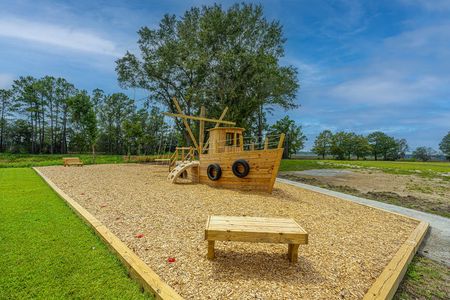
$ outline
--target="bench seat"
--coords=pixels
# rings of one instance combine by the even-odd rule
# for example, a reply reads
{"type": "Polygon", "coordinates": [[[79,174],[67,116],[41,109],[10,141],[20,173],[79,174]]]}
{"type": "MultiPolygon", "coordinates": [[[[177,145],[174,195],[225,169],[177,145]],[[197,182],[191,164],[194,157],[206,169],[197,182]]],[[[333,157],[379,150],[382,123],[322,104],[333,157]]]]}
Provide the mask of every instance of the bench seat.
{"type": "Polygon", "coordinates": [[[299,244],[308,244],[308,234],[294,219],[274,218],[244,217],[227,216],[210,216],[207,222],[205,232],[205,238],[208,242],[208,258],[211,259],[215,258],[214,249],[215,241],[232,241],[249,242],[272,243],[283,243],[288,244],[288,257],[291,262],[296,262],[298,258],[298,250],[299,244]]]}
{"type": "Polygon", "coordinates": [[[63,158],[64,166],[64,167],[74,165],[79,166],[83,166],[83,162],[77,157],[65,157],[67,158],[63,158]]]}

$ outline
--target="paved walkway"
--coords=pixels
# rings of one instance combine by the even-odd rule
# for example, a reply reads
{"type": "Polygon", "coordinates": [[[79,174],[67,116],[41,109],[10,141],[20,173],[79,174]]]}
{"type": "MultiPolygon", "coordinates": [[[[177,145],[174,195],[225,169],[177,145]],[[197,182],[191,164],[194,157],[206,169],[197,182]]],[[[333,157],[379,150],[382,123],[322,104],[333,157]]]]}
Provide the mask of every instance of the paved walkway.
{"type": "Polygon", "coordinates": [[[347,200],[401,214],[415,218],[429,223],[430,229],[419,251],[422,255],[450,266],[450,219],[436,215],[398,206],[376,201],[354,196],[314,186],[281,178],[277,178],[277,181],[313,191],[347,200]]]}

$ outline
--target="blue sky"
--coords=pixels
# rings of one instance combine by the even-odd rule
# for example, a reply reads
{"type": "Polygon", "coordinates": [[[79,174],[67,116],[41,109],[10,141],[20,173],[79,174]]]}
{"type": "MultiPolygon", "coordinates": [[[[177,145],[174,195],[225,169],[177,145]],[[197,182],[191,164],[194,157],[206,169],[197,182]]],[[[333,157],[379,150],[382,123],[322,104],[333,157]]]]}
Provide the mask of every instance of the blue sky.
{"type": "MultiPolygon", "coordinates": [[[[450,0],[433,0],[347,1],[253,1],[264,5],[266,18],[281,20],[287,40],[282,64],[291,64],[298,68],[301,88],[297,94],[298,110],[286,112],[279,109],[269,118],[271,122],[288,114],[302,125],[309,140],[305,149],[310,148],[315,136],[324,129],[352,131],[364,134],[377,130],[381,130],[398,138],[407,138],[411,148],[424,145],[437,149],[441,139],[450,129],[450,0]]],[[[192,6],[215,3],[212,1],[53,1],[1,0],[0,5],[0,88],[6,88],[20,75],[44,76],[49,75],[64,77],[81,89],[91,90],[98,87],[109,93],[120,91],[114,69],[116,60],[128,50],[136,52],[137,30],[142,26],[155,27],[166,12],[180,15],[192,6]]],[[[227,7],[232,1],[217,1],[227,7]]]]}

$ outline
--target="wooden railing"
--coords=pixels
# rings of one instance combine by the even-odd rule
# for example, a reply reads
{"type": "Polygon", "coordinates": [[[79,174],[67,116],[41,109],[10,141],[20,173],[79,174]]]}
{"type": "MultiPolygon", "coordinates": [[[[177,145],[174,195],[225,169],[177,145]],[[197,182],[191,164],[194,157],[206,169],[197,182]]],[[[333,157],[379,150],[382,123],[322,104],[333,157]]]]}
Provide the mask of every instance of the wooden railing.
{"type": "Polygon", "coordinates": [[[170,156],[169,167],[169,171],[174,167],[176,166],[176,162],[179,161],[192,161],[195,157],[195,148],[193,147],[176,147],[175,151],[171,157],[170,156]]]}

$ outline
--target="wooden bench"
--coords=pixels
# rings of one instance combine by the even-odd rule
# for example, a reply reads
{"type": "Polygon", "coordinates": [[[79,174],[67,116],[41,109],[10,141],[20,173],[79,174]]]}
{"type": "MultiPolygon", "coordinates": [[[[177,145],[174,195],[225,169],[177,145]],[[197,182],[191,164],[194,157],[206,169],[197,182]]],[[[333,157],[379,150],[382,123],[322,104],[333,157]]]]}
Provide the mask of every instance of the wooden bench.
{"type": "Polygon", "coordinates": [[[214,249],[215,241],[229,241],[252,242],[275,243],[284,243],[288,244],[288,259],[292,262],[297,262],[299,244],[308,244],[308,233],[292,219],[270,218],[246,217],[224,216],[210,216],[207,222],[205,232],[205,238],[208,242],[208,252],[207,256],[210,260],[215,258],[214,249]]]}
{"type": "Polygon", "coordinates": [[[83,164],[79,158],[77,157],[65,157],[64,159],[63,157],[64,167],[69,166],[75,165],[76,166],[83,166],[83,164]]]}

